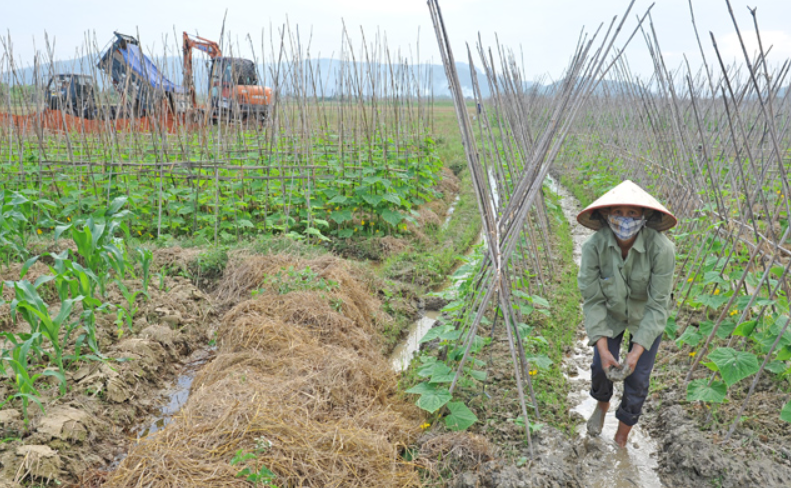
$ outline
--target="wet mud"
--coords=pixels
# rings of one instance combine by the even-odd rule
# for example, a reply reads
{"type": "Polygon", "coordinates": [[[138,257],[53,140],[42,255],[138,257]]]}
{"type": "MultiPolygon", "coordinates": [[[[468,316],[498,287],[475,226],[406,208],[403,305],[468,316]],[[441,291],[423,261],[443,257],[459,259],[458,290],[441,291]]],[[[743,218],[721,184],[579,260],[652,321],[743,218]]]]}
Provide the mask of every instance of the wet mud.
{"type": "MultiPolygon", "coordinates": [[[[572,417],[576,419],[576,432],[571,438],[556,429],[545,426],[534,435],[535,458],[530,461],[528,449],[522,448],[522,466],[510,464],[501,459],[482,464],[476,472],[469,472],[457,477],[451,485],[459,488],[486,487],[578,487],[622,488],[641,487],[651,488],[664,486],[657,472],[658,464],[655,457],[656,443],[639,425],[633,429],[626,449],[619,448],[613,440],[618,423],[614,416],[615,407],[606,415],[602,434],[596,437],[588,436],[585,422],[598,403],[589,396],[592,349],[588,347],[583,325],[579,324],[577,343],[567,353],[562,367],[571,387],[569,402],[572,417]]],[[[578,203],[566,189],[553,182],[550,188],[560,195],[563,212],[571,226],[575,262],[579,266],[582,244],[592,232],[576,223],[575,217],[580,210],[578,203]]],[[[507,436],[519,435],[513,424],[506,423],[507,436]]],[[[616,393],[611,404],[617,406],[620,400],[617,385],[616,393]]],[[[498,386],[491,393],[496,394],[502,392],[498,386]]],[[[493,349],[505,349],[494,343],[493,349]]]]}
{"type": "MultiPolygon", "coordinates": [[[[115,314],[100,315],[97,319],[96,339],[109,361],[82,361],[77,367],[67,371],[68,392],[61,396],[55,383],[38,384],[45,412],[31,404],[29,425],[25,427],[18,403],[6,404],[0,412],[0,488],[29,485],[98,486],[105,473],[122,458],[129,440],[139,435],[129,428],[160,415],[160,404],[167,401],[167,394],[162,391],[187,368],[194,352],[204,349],[218,323],[218,318],[210,297],[181,277],[166,277],[161,285],[151,283],[148,301],[139,300],[132,331],[125,325],[120,330],[115,322],[115,314]]],[[[108,286],[106,301],[122,304],[121,292],[113,285],[108,286]]],[[[46,267],[36,262],[29,276],[48,273],[46,267]]],[[[18,270],[10,269],[3,273],[4,280],[18,276],[18,270]]],[[[0,328],[14,331],[22,326],[6,322],[0,328]]],[[[7,398],[9,386],[3,382],[0,386],[0,396],[7,398]]],[[[140,285],[129,281],[124,284],[133,289],[140,285]]]]}
{"type": "MultiPolygon", "coordinates": [[[[576,433],[570,437],[552,428],[544,427],[533,436],[536,458],[530,461],[528,450],[502,441],[519,436],[518,428],[499,415],[496,407],[485,416],[500,426],[489,434],[509,451],[456,476],[449,485],[458,488],[493,487],[684,487],[699,486],[736,487],[791,487],[791,465],[781,439],[788,439],[788,433],[774,435],[780,441],[767,446],[760,443],[773,440],[756,432],[743,430],[737,434],[737,441],[726,445],[720,443],[717,433],[702,431],[700,427],[705,413],[694,419],[685,408],[690,408],[681,390],[671,384],[679,382],[679,371],[663,366],[679,362],[679,353],[666,343],[660,352],[666,358],[660,358],[652,380],[653,388],[644,408],[640,423],[632,430],[626,450],[617,447],[613,439],[618,422],[613,415],[619,400],[618,384],[601,436],[588,437],[585,422],[597,404],[588,393],[592,352],[581,324],[576,344],[566,355],[563,366],[565,375],[571,386],[570,400],[571,414],[576,420],[576,433]]],[[[581,210],[565,189],[555,186],[556,190],[562,197],[563,210],[572,225],[576,260],[579,265],[579,247],[590,232],[576,224],[574,217],[581,210]]],[[[490,396],[507,394],[512,387],[503,376],[495,374],[486,390],[490,396]]],[[[494,356],[502,355],[506,348],[494,342],[494,356]]],[[[507,360],[498,365],[507,368],[507,360]]]]}

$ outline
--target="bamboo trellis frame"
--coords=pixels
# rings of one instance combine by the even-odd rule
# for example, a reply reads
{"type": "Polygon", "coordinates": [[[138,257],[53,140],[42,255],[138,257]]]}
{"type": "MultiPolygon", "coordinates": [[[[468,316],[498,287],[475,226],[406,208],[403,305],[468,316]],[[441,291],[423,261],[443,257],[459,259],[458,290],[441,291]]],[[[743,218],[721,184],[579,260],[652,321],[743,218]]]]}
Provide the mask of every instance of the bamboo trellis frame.
{"type": "MultiPolygon", "coordinates": [[[[755,9],[750,11],[760,50],[754,55],[748,53],[729,1],[727,6],[742,48],[743,64],[725,66],[714,35],[709,36],[716,55],[716,67],[708,64],[697,30],[690,1],[690,14],[705,65],[695,74],[687,62],[674,72],[667,69],[652,22],[641,32],[654,62],[654,76],[646,83],[631,73],[625,59],[619,62],[612,85],[589,101],[587,118],[579,120],[572,132],[574,140],[587,142],[587,154],[564,153],[557,163],[561,172],[575,171],[580,157],[604,159],[619,163],[619,177],[635,180],[665,201],[681,220],[674,235],[698,236],[698,240],[687,238],[678,243],[682,257],[676,277],[676,305],[679,312],[687,312],[694,282],[704,275],[705,266],[714,260],[721,265],[717,278],[726,282],[725,292],[733,294],[714,316],[712,329],[699,347],[683,381],[688,384],[698,372],[698,366],[715,343],[723,343],[718,333],[735,309],[739,312],[735,324],[762,317],[771,310],[777,317],[778,338],[763,352],[763,359],[724,441],[730,440],[783,336],[788,334],[788,310],[775,303],[755,308],[757,299],[789,298],[789,264],[791,260],[789,181],[791,138],[789,134],[789,59],[771,67],[769,53],[763,47],[755,9]],[[730,264],[735,268],[734,278],[723,275],[730,264]],[[758,277],[752,288],[746,285],[751,277],[758,277]],[[742,254],[744,262],[735,261],[742,254]],[[737,298],[742,304],[736,309],[737,298]]],[[[728,331],[725,346],[747,351],[749,341],[728,331]]],[[[693,314],[688,314],[678,333],[693,325],[693,314]]],[[[707,290],[713,293],[723,286],[713,281],[707,290]]],[[[709,375],[708,385],[714,381],[716,373],[709,375]]]]}
{"type": "MultiPolygon", "coordinates": [[[[92,131],[79,124],[72,130],[48,130],[40,117],[31,117],[23,127],[0,123],[0,166],[5,177],[0,186],[7,189],[37,188],[41,194],[67,184],[108,201],[131,180],[144,181],[156,203],[156,235],[161,235],[168,220],[165,190],[176,187],[190,187],[191,195],[173,198],[184,204],[210,196],[196,182],[213,182],[215,243],[219,224],[219,202],[221,194],[237,201],[252,192],[252,182],[266,182],[261,199],[267,204],[274,184],[290,185],[306,198],[309,206],[314,184],[331,176],[357,184],[364,178],[363,169],[374,159],[383,160],[389,174],[406,174],[409,164],[420,165],[426,160],[423,148],[433,122],[432,72],[419,72],[412,57],[390,52],[384,37],[377,34],[369,44],[363,34],[359,49],[353,48],[353,40],[344,27],[344,44],[339,60],[333,60],[327,73],[319,61],[310,58],[310,46],[303,46],[297,30],[286,24],[279,29],[269,29],[269,47],[262,33],[261,50],[254,55],[260,78],[272,86],[275,95],[271,115],[266,124],[230,122],[220,117],[215,126],[178,124],[168,128],[168,113],[153,113],[146,119],[129,119],[129,130],[115,131],[115,119],[105,117],[92,121],[92,131]],[[220,188],[221,182],[234,182],[235,188],[220,188]],[[330,74],[334,74],[334,87],[327,84],[330,74]]],[[[0,79],[9,88],[7,97],[0,101],[0,112],[11,113],[17,104],[32,114],[42,111],[46,78],[63,67],[55,62],[49,45],[47,62],[34,59],[35,71],[32,88],[26,85],[14,57],[10,38],[4,38],[0,79]],[[12,103],[14,89],[30,88],[30,95],[12,103]]],[[[89,40],[81,49],[86,56],[68,70],[93,73],[103,87],[111,86],[106,74],[97,70],[94,63],[100,52],[95,41],[89,40]]],[[[165,56],[158,58],[148,53],[171,79],[179,70],[165,48],[165,56]]],[[[108,104],[111,99],[109,88],[98,91],[99,104],[108,104]]],[[[230,42],[226,49],[231,56],[239,47],[230,42]]],[[[57,114],[65,127],[67,114],[57,114]]]]}

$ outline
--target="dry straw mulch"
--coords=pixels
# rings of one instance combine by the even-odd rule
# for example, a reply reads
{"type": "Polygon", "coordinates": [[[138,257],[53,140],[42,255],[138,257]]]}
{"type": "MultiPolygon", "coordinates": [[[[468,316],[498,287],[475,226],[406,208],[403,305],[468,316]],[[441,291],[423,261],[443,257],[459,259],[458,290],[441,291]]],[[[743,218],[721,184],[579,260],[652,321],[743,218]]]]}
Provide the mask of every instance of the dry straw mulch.
{"type": "Polygon", "coordinates": [[[229,464],[237,450],[253,451],[257,446],[272,444],[247,465],[256,471],[263,464],[277,474],[277,486],[354,487],[420,486],[417,471],[400,457],[401,450],[413,443],[420,433],[421,415],[415,406],[398,397],[396,376],[379,352],[377,329],[386,318],[379,310],[379,305],[351,274],[343,261],[328,256],[308,261],[287,256],[257,256],[232,261],[217,291],[220,300],[230,304],[260,288],[266,277],[292,266],[297,270],[309,266],[323,278],[341,284],[330,291],[295,291],[281,296],[265,288],[254,298],[241,301],[226,313],[218,333],[218,356],[196,376],[189,401],[174,421],[163,430],[135,445],[105,486],[112,487],[217,487],[250,486],[235,475],[245,466],[229,464]]]}

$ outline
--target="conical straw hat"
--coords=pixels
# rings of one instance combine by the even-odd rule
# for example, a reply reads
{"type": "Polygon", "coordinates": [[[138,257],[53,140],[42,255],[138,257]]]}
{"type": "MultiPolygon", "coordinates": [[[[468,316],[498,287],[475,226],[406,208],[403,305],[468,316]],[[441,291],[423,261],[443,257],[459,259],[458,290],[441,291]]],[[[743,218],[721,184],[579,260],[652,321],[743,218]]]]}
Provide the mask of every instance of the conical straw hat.
{"type": "Polygon", "coordinates": [[[677,224],[677,218],[652,196],[636,184],[629,180],[625,180],[592,203],[577,216],[577,221],[582,225],[594,230],[600,229],[603,224],[602,216],[597,210],[618,205],[629,205],[647,208],[646,216],[648,220],[646,225],[660,232],[671,228],[677,224]]]}

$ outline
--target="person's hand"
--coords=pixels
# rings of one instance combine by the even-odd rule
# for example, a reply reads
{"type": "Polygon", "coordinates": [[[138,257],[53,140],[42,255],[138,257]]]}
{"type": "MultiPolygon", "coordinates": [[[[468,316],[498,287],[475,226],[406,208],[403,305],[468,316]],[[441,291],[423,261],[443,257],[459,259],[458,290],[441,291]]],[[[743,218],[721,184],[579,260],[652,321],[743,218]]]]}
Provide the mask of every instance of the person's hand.
{"type": "Polygon", "coordinates": [[[627,354],[626,359],[626,364],[630,371],[635,371],[637,363],[642,354],[646,349],[642,346],[635,343],[633,346],[631,351],[627,354]]]}
{"type": "Polygon", "coordinates": [[[597,342],[597,347],[601,361],[602,368],[606,371],[611,367],[620,367],[618,362],[609,350],[608,346],[608,342],[606,337],[601,337],[597,342]]]}

